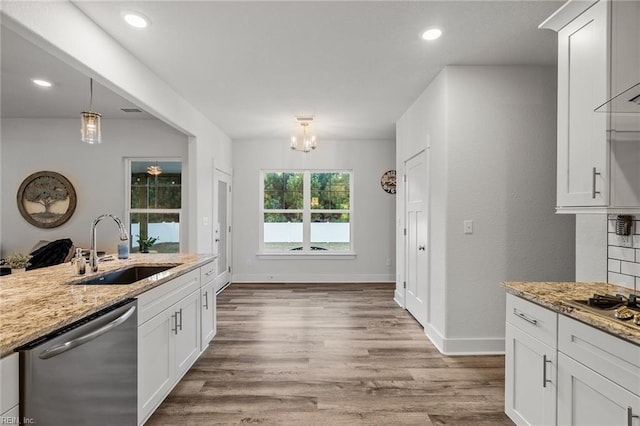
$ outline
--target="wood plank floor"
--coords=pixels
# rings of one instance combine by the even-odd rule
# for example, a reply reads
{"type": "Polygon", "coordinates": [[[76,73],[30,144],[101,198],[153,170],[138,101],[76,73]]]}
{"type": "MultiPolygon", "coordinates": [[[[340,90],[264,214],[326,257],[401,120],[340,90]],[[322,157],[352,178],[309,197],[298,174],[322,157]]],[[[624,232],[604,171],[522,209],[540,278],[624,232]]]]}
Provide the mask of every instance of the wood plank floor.
{"type": "Polygon", "coordinates": [[[148,421],[147,425],[206,425],[229,424],[302,425],[431,425],[512,425],[504,412],[504,356],[449,357],[441,355],[429,341],[416,321],[392,301],[394,285],[388,284],[270,284],[232,284],[218,296],[218,333],[211,345],[148,421]]]}

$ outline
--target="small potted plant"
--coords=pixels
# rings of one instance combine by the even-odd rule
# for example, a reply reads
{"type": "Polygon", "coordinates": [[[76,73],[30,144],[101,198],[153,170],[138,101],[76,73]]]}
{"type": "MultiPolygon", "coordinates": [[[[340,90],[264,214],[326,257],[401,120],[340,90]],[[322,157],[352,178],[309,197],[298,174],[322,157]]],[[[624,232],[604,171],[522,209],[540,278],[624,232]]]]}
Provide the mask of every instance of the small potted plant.
{"type": "Polygon", "coordinates": [[[12,269],[12,274],[24,271],[26,267],[30,265],[30,261],[32,257],[31,255],[20,253],[15,253],[5,258],[5,264],[12,269]]]}
{"type": "Polygon", "coordinates": [[[142,236],[139,234],[137,234],[137,241],[139,245],[139,251],[142,253],[149,253],[149,250],[155,243],[159,238],[160,237],[148,237],[142,236]]]}

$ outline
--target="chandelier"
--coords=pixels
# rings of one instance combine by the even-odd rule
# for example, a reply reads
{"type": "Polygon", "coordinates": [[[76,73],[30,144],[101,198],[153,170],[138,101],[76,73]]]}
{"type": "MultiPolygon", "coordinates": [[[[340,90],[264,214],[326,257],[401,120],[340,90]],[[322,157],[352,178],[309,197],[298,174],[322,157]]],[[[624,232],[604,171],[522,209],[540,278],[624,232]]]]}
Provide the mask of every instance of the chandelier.
{"type": "Polygon", "coordinates": [[[83,111],[81,114],[81,140],[86,143],[91,144],[101,144],[101,114],[93,111],[92,112],[93,89],[93,80],[91,77],[90,82],[90,106],[88,111],[83,111]]]}
{"type": "Polygon", "coordinates": [[[306,153],[316,149],[317,145],[316,135],[311,134],[311,132],[307,133],[307,129],[309,128],[312,121],[313,121],[313,117],[296,117],[302,129],[301,135],[297,136],[292,136],[290,142],[290,148],[293,150],[300,151],[306,153]]]}
{"type": "Polygon", "coordinates": [[[162,172],[162,170],[158,164],[157,160],[155,163],[156,164],[150,165],[147,167],[147,173],[152,176],[157,176],[161,174],[162,172]]]}

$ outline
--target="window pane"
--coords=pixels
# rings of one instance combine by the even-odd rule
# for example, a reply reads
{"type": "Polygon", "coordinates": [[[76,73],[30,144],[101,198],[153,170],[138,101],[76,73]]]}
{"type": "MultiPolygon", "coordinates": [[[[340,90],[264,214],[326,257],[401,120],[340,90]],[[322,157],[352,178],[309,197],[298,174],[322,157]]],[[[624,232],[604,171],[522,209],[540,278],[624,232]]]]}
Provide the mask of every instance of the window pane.
{"type": "Polygon", "coordinates": [[[339,214],[333,213],[329,214],[325,213],[313,213],[311,216],[311,250],[318,250],[345,251],[350,250],[350,225],[348,213],[339,214]]]}
{"type": "Polygon", "coordinates": [[[303,209],[303,173],[285,173],[279,172],[277,173],[264,173],[264,209],[303,209]]]}
{"type": "Polygon", "coordinates": [[[311,209],[350,209],[350,178],[349,173],[311,173],[311,209]]]}
{"type": "Polygon", "coordinates": [[[131,226],[130,231],[131,238],[130,239],[132,252],[139,252],[139,238],[157,238],[157,240],[149,250],[161,253],[175,253],[179,252],[180,221],[179,213],[132,213],[130,217],[131,226]]]}
{"type": "Polygon", "coordinates": [[[303,235],[303,217],[302,213],[285,214],[281,213],[264,213],[264,246],[265,250],[276,251],[282,251],[302,249],[303,235]]]}
{"type": "Polygon", "coordinates": [[[156,165],[155,161],[131,161],[131,208],[142,208],[181,209],[181,162],[177,161],[159,161],[157,164],[161,171],[161,174],[153,176],[147,173],[147,167],[156,165]]]}

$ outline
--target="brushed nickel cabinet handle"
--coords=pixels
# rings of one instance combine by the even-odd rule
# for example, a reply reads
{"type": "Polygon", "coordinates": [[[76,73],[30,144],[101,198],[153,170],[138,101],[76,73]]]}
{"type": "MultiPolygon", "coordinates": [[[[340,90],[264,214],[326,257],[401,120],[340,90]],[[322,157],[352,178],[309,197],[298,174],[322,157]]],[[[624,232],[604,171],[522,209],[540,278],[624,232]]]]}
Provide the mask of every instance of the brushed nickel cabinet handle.
{"type": "Polygon", "coordinates": [[[208,292],[205,292],[204,295],[205,300],[204,307],[204,308],[208,310],[209,309],[208,302],[208,292]]]}
{"type": "Polygon", "coordinates": [[[628,406],[627,411],[627,424],[628,426],[632,426],[633,420],[635,418],[640,418],[640,416],[638,415],[634,415],[633,412],[633,408],[630,406],[628,406]]]}
{"type": "Polygon", "coordinates": [[[525,314],[521,312],[517,312],[519,311],[515,308],[514,307],[513,313],[517,316],[532,324],[537,326],[538,324],[538,320],[531,318],[525,314]]]}
{"type": "Polygon", "coordinates": [[[182,325],[183,319],[182,312],[182,308],[180,308],[179,311],[178,313],[177,311],[176,316],[179,312],[180,318],[180,321],[178,325],[178,326],[181,332],[183,330],[182,325]]]}
{"type": "Polygon", "coordinates": [[[551,363],[551,360],[548,360],[546,355],[547,354],[543,355],[543,388],[545,388],[547,387],[547,383],[552,383],[551,380],[547,379],[547,363],[551,363]]]}
{"type": "Polygon", "coordinates": [[[170,316],[174,319],[174,328],[172,328],[172,330],[176,336],[178,332],[178,330],[177,313],[177,312],[174,314],[170,316]]]}
{"type": "Polygon", "coordinates": [[[597,191],[596,188],[596,177],[601,175],[601,173],[597,171],[596,167],[593,167],[592,172],[592,199],[595,199],[597,194],[600,194],[600,191],[597,191]]]}

